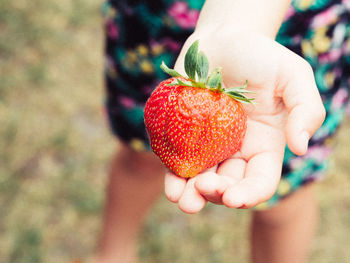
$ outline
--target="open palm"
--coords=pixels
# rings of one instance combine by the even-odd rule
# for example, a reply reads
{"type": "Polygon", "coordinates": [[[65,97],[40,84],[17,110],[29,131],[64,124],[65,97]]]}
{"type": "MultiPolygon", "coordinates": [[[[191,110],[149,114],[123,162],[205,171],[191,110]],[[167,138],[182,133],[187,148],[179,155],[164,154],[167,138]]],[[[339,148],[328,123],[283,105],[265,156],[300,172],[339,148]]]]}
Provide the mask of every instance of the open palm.
{"type": "Polygon", "coordinates": [[[325,111],[315,83],[312,70],[308,63],[300,57],[274,41],[261,35],[253,33],[239,33],[231,32],[227,29],[205,36],[193,34],[188,40],[184,46],[175,67],[178,71],[183,72],[183,63],[184,53],[194,40],[199,39],[199,47],[208,57],[212,68],[219,66],[223,67],[223,80],[225,85],[229,87],[242,85],[248,79],[248,89],[255,92],[254,97],[257,106],[246,105],[246,109],[248,116],[247,131],[240,151],[217,166],[207,170],[193,178],[187,180],[168,172],[165,181],[165,193],[169,200],[178,203],[181,210],[188,213],[195,213],[201,210],[207,201],[235,208],[249,208],[269,199],[275,191],[280,178],[285,145],[287,141],[290,149],[296,154],[301,155],[306,152],[309,138],[321,125],[325,116],[325,111]]]}

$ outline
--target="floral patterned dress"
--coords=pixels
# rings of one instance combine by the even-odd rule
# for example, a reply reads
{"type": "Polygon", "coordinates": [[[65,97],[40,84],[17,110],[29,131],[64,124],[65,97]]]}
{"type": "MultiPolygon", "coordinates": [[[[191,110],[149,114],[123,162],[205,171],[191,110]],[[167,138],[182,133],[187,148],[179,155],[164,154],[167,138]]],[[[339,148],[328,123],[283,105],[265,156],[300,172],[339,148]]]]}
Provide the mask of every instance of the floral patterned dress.
{"type": "MultiPolygon", "coordinates": [[[[138,0],[109,0],[103,5],[102,10],[105,18],[106,48],[105,80],[106,84],[106,110],[112,131],[119,139],[135,150],[140,151],[151,150],[143,121],[143,113],[144,105],[153,89],[163,80],[167,77],[159,67],[162,61],[169,65],[173,65],[184,42],[194,29],[204,0],[150,0],[146,1],[138,0]]],[[[322,178],[327,165],[327,159],[332,150],[328,140],[336,131],[342,122],[349,95],[350,75],[350,0],[294,0],[287,13],[276,39],[280,43],[306,59],[311,65],[314,71],[316,82],[322,97],[327,113],[325,122],[310,140],[309,149],[306,155],[301,157],[296,156],[286,147],[281,180],[275,195],[268,201],[259,205],[256,209],[265,209],[273,205],[303,185],[322,178]]]]}

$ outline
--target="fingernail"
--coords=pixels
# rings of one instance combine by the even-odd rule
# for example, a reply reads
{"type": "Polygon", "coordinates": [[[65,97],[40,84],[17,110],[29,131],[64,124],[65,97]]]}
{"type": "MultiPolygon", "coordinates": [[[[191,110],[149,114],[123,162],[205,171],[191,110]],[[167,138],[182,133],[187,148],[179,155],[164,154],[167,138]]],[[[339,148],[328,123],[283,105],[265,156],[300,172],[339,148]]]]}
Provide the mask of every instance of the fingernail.
{"type": "Polygon", "coordinates": [[[301,134],[301,139],[304,150],[304,153],[306,153],[308,146],[308,144],[310,137],[309,133],[307,131],[303,131],[301,134]]]}

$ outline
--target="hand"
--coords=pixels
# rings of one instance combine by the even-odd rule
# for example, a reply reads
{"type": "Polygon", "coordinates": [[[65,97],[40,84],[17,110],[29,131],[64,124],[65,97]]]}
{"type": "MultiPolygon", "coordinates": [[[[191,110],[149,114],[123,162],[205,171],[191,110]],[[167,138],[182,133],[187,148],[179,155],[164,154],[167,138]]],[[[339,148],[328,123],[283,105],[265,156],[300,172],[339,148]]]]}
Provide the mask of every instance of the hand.
{"type": "Polygon", "coordinates": [[[180,209],[187,213],[195,213],[200,211],[208,201],[218,204],[223,204],[232,208],[249,208],[269,199],[274,193],[280,180],[284,151],[286,142],[291,150],[298,155],[302,155],[306,153],[309,138],[321,125],[325,117],[325,110],[315,83],[312,69],[305,60],[276,42],[264,36],[254,33],[232,32],[228,29],[221,29],[205,36],[194,33],[185,44],[175,66],[179,72],[184,72],[182,67],[185,52],[194,41],[199,39],[199,50],[204,51],[208,58],[212,69],[218,66],[223,67],[223,80],[226,87],[241,86],[248,79],[248,90],[254,91],[256,106],[245,105],[248,117],[246,134],[240,151],[230,158],[191,179],[183,179],[170,172],[166,173],[165,184],[165,194],[170,201],[178,203],[180,209]]]}

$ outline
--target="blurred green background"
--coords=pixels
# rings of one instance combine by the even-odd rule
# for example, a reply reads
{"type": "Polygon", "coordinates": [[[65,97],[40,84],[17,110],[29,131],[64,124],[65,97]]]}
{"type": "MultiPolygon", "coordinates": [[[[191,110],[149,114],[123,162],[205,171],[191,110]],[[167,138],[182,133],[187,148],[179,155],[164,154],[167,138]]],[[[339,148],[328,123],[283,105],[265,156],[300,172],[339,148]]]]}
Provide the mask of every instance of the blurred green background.
{"type": "MultiPolygon", "coordinates": [[[[101,1],[85,0],[31,0],[0,0],[0,263],[58,263],[79,260],[87,261],[95,249],[100,227],[108,162],[117,145],[108,131],[103,110],[103,22],[100,16],[101,1]]],[[[140,255],[143,262],[247,262],[249,212],[226,209],[222,207],[208,206],[199,215],[188,216],[180,212],[175,205],[167,202],[163,196],[148,218],[140,238],[140,255]]],[[[337,146],[327,178],[317,186],[317,193],[320,204],[320,224],[312,248],[312,263],[350,262],[350,171],[350,126],[347,122],[335,140],[337,146]]]]}

